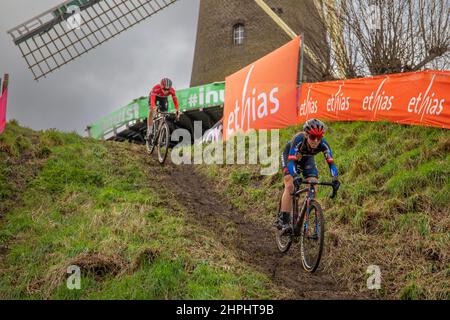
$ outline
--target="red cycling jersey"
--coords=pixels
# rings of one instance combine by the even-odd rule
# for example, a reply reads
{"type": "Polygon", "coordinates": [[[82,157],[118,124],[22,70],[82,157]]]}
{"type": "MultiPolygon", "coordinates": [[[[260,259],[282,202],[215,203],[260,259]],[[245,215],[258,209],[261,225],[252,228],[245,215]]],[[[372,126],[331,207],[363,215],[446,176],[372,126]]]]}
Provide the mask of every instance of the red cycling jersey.
{"type": "Polygon", "coordinates": [[[150,105],[153,109],[155,107],[156,99],[156,97],[166,98],[170,95],[171,95],[176,109],[178,112],[179,107],[178,102],[174,88],[170,88],[166,93],[162,90],[162,88],[160,84],[156,84],[158,85],[155,85],[150,93],[150,105]]]}

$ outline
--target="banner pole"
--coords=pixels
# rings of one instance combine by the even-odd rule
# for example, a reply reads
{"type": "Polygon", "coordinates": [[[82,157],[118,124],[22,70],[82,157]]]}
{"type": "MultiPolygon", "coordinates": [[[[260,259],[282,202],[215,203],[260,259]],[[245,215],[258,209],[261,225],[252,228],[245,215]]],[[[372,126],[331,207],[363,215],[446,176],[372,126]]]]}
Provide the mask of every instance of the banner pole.
{"type": "Polygon", "coordinates": [[[303,69],[304,49],[304,33],[301,33],[300,38],[299,59],[297,77],[297,85],[296,108],[296,113],[298,116],[299,112],[299,108],[301,97],[301,87],[303,80],[303,69]]]}
{"type": "Polygon", "coordinates": [[[301,33],[301,44],[299,50],[299,65],[298,74],[297,85],[300,87],[303,81],[303,68],[304,50],[304,33],[301,33]]]}

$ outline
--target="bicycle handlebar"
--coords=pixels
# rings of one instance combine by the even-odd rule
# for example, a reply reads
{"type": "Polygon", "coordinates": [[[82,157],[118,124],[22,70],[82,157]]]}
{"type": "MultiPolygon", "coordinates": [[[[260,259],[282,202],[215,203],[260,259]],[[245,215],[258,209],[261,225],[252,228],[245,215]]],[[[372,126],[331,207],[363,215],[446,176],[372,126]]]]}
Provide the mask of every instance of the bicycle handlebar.
{"type": "MultiPolygon", "coordinates": [[[[176,117],[175,121],[175,122],[179,121],[179,117],[177,118],[176,115],[176,113],[165,111],[157,111],[157,114],[163,115],[172,116],[176,117]]],[[[180,112],[179,110],[179,116],[182,114],[181,110],[180,112]]]]}
{"type": "Polygon", "coordinates": [[[158,111],[157,113],[164,115],[171,115],[175,113],[163,111],[158,111]]]}
{"type": "Polygon", "coordinates": [[[335,198],[336,195],[338,190],[333,183],[329,182],[315,182],[301,181],[301,183],[299,184],[316,185],[331,186],[333,189],[333,191],[331,195],[330,196],[331,199],[335,198]]]}

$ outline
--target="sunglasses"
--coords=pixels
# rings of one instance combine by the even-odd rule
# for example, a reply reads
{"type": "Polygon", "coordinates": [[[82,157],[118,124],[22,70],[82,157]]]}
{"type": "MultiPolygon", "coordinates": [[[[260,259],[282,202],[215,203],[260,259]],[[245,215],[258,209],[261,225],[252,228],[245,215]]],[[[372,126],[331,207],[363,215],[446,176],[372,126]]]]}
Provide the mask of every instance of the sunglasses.
{"type": "Polygon", "coordinates": [[[318,135],[309,135],[308,138],[313,141],[320,141],[322,138],[322,136],[318,135]]]}

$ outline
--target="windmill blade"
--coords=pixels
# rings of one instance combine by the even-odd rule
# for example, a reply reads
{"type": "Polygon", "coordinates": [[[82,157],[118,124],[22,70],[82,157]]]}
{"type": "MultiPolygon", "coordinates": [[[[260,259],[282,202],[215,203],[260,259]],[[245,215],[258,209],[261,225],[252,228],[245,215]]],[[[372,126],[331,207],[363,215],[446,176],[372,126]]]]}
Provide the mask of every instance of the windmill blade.
{"type": "Polygon", "coordinates": [[[63,66],[147,18],[166,8],[179,0],[69,0],[8,31],[14,42],[19,48],[29,68],[32,71],[35,81],[63,66]]]}

